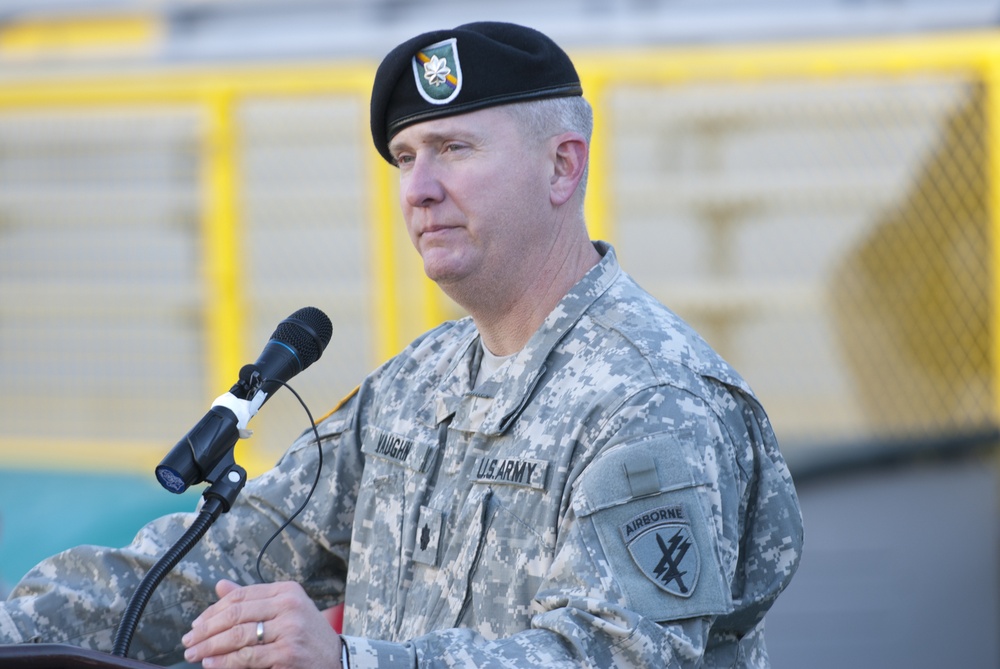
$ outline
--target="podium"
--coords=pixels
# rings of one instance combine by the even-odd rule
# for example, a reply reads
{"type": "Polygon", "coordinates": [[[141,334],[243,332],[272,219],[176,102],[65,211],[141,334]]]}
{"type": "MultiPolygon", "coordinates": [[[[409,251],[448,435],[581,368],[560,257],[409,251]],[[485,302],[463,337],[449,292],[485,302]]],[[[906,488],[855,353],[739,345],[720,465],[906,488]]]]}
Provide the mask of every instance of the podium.
{"type": "Polygon", "coordinates": [[[158,666],[132,659],[123,658],[100,652],[64,644],[19,644],[15,645],[0,645],[0,666],[4,669],[162,669],[158,666]]]}

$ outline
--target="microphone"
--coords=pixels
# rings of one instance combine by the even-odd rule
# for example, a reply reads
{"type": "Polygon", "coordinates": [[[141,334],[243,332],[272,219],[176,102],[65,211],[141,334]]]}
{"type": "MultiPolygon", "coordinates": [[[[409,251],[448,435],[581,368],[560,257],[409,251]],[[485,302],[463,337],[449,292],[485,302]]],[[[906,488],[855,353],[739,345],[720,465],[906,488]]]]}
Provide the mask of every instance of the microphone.
{"type": "Polygon", "coordinates": [[[233,464],[232,451],[239,438],[250,436],[246,426],[266,400],[287,381],[319,359],[332,337],[333,327],[328,316],[316,307],[304,307],[280,322],[255,363],[246,365],[240,370],[239,380],[232,388],[214,401],[209,411],[171,450],[156,468],[156,477],[164,488],[179,495],[189,487],[203,481],[213,482],[233,464]]]}

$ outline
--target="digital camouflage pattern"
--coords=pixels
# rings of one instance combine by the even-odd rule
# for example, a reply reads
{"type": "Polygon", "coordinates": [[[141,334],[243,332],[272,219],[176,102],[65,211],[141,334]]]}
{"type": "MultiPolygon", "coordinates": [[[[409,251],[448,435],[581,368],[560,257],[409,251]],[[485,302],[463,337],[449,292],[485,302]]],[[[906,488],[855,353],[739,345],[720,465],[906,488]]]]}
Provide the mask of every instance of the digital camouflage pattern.
{"type": "MultiPolygon", "coordinates": [[[[764,412],[743,380],[685,324],[641,289],[620,269],[609,245],[597,244],[604,258],[560,303],[527,345],[484,382],[474,386],[481,355],[478,334],[469,318],[439,326],[369,376],[354,394],[319,424],[326,471],[311,503],[265,554],[267,577],[299,581],[322,608],[346,598],[344,632],[352,669],[399,667],[767,667],[762,617],[797,569],[802,543],[801,519],[794,488],[764,412]]],[[[303,435],[272,470],[249,483],[240,498],[155,592],[133,642],[133,655],[162,664],[181,660],[180,637],[197,614],[215,599],[213,585],[221,577],[252,584],[258,549],[308,492],[315,474],[317,448],[312,432],[303,435]]],[[[28,574],[0,609],[0,639],[7,642],[45,640],[108,650],[125,601],[145,571],[181,534],[193,516],[179,513],[153,522],[125,549],[76,548],[45,561],[28,574]]]]}

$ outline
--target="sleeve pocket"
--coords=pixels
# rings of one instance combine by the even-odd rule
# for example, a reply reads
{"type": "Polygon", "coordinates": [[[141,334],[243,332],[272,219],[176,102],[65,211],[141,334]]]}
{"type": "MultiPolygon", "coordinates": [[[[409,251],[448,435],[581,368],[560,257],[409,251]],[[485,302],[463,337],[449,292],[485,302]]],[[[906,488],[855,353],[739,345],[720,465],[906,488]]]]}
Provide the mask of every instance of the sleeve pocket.
{"type": "Polygon", "coordinates": [[[592,523],[595,532],[601,547],[595,553],[603,557],[634,611],[659,622],[731,612],[732,604],[720,556],[714,522],[705,510],[712,507],[707,498],[710,480],[707,474],[689,463],[688,456],[692,451],[673,434],[663,434],[638,443],[619,446],[594,461],[582,476],[573,501],[574,510],[581,522],[592,523]]]}

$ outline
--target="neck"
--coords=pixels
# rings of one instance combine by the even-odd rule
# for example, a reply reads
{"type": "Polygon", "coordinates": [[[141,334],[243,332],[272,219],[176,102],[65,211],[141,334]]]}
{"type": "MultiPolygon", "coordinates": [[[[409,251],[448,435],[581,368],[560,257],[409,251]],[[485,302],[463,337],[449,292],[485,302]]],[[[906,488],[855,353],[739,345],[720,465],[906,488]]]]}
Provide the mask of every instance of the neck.
{"type": "Polygon", "coordinates": [[[506,299],[496,300],[477,300],[475,304],[465,306],[474,320],[484,343],[491,352],[500,356],[512,354],[522,349],[550,313],[576,283],[600,261],[600,256],[589,240],[584,238],[583,243],[578,243],[565,250],[554,249],[550,256],[554,261],[542,266],[541,271],[523,281],[520,290],[506,293],[506,299]]]}

